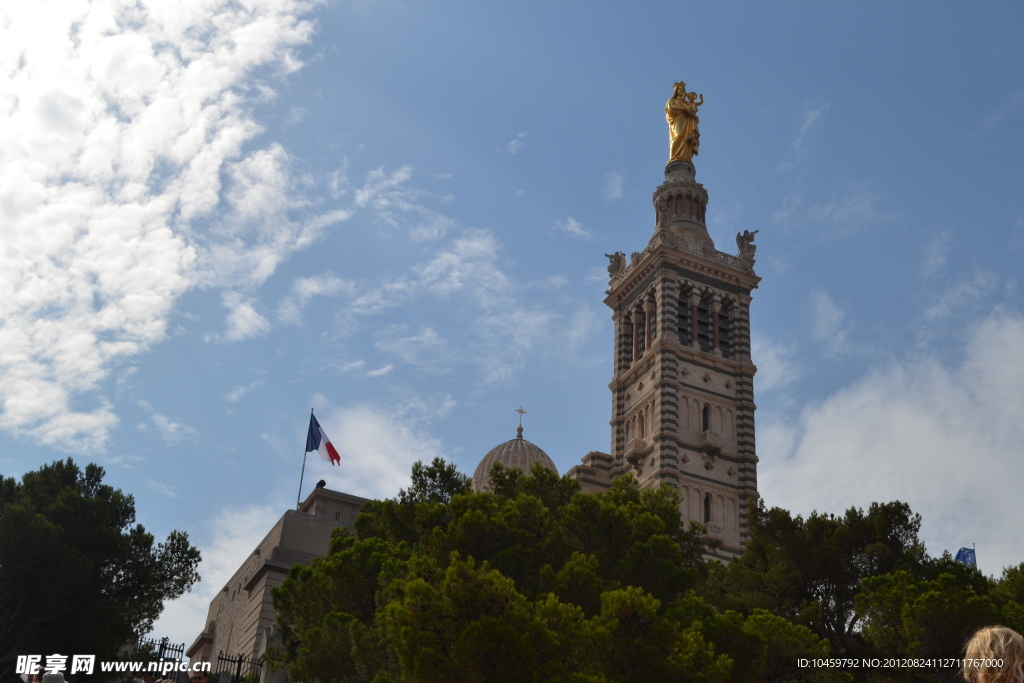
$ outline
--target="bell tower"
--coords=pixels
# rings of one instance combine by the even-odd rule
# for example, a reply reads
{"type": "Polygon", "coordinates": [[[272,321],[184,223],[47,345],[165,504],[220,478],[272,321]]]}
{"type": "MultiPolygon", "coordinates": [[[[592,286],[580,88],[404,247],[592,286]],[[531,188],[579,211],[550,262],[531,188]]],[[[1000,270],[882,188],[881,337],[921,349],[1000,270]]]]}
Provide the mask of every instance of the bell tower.
{"type": "Polygon", "coordinates": [[[579,480],[584,491],[598,491],[608,487],[615,476],[632,471],[644,488],[669,483],[682,494],[681,517],[703,523],[707,530],[706,556],[727,561],[741,554],[747,538],[747,502],[757,495],[753,382],[756,367],[751,362],[749,305],[760,278],[754,272],[754,232],[737,234],[737,255],[717,251],[704,223],[708,194],[697,178],[692,159],[699,143],[696,93],[685,93],[685,84],[676,84],[676,93],[665,107],[670,126],[671,158],[665,169],[665,182],[654,191],[655,227],[647,246],[627,259],[621,251],[609,256],[609,288],[604,302],[611,310],[615,329],[610,453],[591,452],[569,474],[579,480]]]}

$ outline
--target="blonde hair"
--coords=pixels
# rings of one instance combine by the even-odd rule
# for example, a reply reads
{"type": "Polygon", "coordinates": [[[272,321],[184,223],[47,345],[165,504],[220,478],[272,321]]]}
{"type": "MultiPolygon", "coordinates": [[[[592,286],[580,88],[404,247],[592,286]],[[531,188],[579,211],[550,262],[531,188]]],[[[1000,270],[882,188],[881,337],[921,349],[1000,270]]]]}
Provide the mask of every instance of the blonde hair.
{"type": "Polygon", "coordinates": [[[1001,626],[992,626],[979,629],[968,642],[965,648],[963,676],[970,683],[1024,683],[1024,638],[1014,630],[1001,626]]]}

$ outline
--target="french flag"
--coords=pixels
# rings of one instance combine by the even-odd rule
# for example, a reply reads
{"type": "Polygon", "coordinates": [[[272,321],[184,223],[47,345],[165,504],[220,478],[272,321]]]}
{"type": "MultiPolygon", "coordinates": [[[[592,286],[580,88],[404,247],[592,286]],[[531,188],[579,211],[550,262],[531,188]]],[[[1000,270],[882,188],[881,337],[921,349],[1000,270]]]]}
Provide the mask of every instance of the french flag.
{"type": "Polygon", "coordinates": [[[340,456],[328,437],[314,416],[311,414],[309,429],[307,437],[306,452],[314,451],[318,451],[322,460],[331,462],[333,465],[340,464],[340,456]]]}

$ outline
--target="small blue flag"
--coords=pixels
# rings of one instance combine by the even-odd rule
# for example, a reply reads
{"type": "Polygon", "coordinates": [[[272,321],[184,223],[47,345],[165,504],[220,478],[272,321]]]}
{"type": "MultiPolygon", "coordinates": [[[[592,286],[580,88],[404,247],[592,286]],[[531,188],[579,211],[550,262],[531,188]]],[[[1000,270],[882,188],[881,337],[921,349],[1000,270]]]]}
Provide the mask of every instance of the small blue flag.
{"type": "Polygon", "coordinates": [[[971,548],[961,547],[957,553],[953,561],[959,562],[969,567],[976,567],[976,559],[975,550],[971,548]]]}

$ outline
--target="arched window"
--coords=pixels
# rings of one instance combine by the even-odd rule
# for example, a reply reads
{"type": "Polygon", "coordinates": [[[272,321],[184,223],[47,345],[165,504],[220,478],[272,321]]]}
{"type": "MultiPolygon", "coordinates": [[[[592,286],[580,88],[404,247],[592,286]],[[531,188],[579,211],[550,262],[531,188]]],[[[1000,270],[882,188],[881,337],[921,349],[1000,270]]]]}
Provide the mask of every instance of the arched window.
{"type": "Polygon", "coordinates": [[[621,336],[623,343],[623,352],[626,362],[626,367],[630,364],[633,358],[634,330],[634,326],[632,318],[629,312],[626,312],[622,321],[622,332],[621,336]]]}
{"type": "Polygon", "coordinates": [[[689,301],[688,294],[684,292],[680,294],[678,302],[677,328],[678,338],[683,345],[687,345],[691,342],[690,313],[691,307],[689,301]]]}
{"type": "Polygon", "coordinates": [[[730,318],[731,308],[723,308],[718,314],[718,322],[719,348],[724,358],[730,358],[732,354],[732,350],[730,332],[730,318]]]}
{"type": "Polygon", "coordinates": [[[700,350],[707,352],[712,351],[712,342],[711,313],[709,307],[709,302],[707,298],[702,298],[697,305],[697,339],[700,350]]]}
{"type": "Polygon", "coordinates": [[[706,524],[711,522],[712,500],[712,494],[709,492],[704,495],[703,513],[704,523],[706,524]]]}
{"type": "Polygon", "coordinates": [[[650,347],[657,334],[657,301],[653,290],[648,295],[645,306],[645,310],[647,314],[647,346],[650,347]]]}
{"type": "Polygon", "coordinates": [[[704,404],[702,411],[702,431],[708,431],[711,429],[710,424],[710,404],[704,404]]]}
{"type": "Polygon", "coordinates": [[[633,319],[635,322],[635,328],[634,342],[636,346],[636,352],[633,358],[640,358],[643,354],[647,347],[646,340],[647,316],[639,304],[633,314],[633,319]]]}

